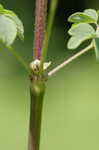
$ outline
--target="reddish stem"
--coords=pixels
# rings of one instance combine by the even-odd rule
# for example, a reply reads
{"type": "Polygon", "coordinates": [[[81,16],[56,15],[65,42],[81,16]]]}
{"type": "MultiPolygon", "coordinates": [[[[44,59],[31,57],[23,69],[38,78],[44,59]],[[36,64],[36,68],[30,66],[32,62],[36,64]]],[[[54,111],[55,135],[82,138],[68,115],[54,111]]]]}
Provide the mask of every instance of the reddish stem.
{"type": "Polygon", "coordinates": [[[33,58],[36,59],[40,59],[42,46],[43,44],[44,37],[45,31],[46,14],[47,8],[47,0],[36,0],[36,6],[35,19],[35,23],[34,38],[34,49],[33,47],[34,54],[33,58]]]}

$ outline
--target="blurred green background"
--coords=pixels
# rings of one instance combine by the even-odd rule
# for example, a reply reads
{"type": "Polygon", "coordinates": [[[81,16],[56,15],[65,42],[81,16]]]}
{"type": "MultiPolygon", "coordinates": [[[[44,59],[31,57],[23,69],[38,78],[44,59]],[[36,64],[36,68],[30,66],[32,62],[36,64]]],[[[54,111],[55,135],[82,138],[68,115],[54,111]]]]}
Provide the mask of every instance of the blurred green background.
{"type": "MultiPolygon", "coordinates": [[[[47,89],[44,102],[43,117],[42,125],[41,142],[41,150],[99,150],[99,63],[96,62],[94,52],[90,51],[73,62],[49,79],[47,85],[47,89]]],[[[0,48],[0,150],[27,150],[27,141],[28,131],[29,113],[30,105],[29,84],[28,75],[22,67],[10,53],[5,49],[0,48]]],[[[76,11],[81,11],[86,8],[94,8],[99,9],[98,0],[84,0],[86,1],[71,0],[70,2],[66,2],[66,0],[60,0],[51,40],[50,43],[48,55],[48,60],[52,61],[52,68],[58,64],[78,51],[79,50],[71,51],[67,50],[66,44],[68,37],[66,33],[69,26],[67,23],[67,17],[72,13],[76,11]]],[[[17,39],[14,45],[13,45],[24,59],[29,63],[32,59],[33,34],[34,16],[34,0],[27,0],[23,1],[19,0],[0,0],[0,2],[7,8],[14,10],[19,16],[24,23],[25,31],[25,39],[24,43],[23,43],[17,39]]]]}

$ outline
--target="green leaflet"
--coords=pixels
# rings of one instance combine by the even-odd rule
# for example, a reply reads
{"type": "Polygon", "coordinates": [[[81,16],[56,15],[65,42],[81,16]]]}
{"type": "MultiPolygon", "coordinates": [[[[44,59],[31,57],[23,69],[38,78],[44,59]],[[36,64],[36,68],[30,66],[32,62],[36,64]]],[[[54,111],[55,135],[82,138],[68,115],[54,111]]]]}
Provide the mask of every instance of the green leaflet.
{"type": "Polygon", "coordinates": [[[96,31],[96,35],[98,39],[99,37],[99,25],[98,25],[96,31]]]}
{"type": "MultiPolygon", "coordinates": [[[[13,25],[15,25],[16,30],[17,34],[20,38],[21,39],[23,40],[24,38],[24,29],[23,25],[21,21],[18,17],[14,12],[10,10],[4,9],[2,5],[0,5],[0,16],[4,16],[8,19],[5,20],[11,20],[12,23],[13,21],[13,25]]],[[[8,24],[8,22],[5,22],[5,24],[8,24]]],[[[8,42],[11,43],[12,45],[12,42],[8,42]]],[[[0,21],[1,23],[1,19],[0,21]]],[[[5,41],[4,43],[6,43],[5,41]]],[[[9,29],[10,31],[10,28],[9,29]]],[[[5,30],[6,32],[6,29],[5,30]]],[[[0,34],[0,36],[1,36],[1,35],[0,34]]],[[[16,39],[16,36],[15,37],[16,39]]],[[[3,41],[4,41],[4,40],[3,39],[3,41]]]]}
{"type": "Polygon", "coordinates": [[[24,40],[24,29],[23,24],[19,18],[13,13],[14,14],[5,13],[5,17],[6,16],[13,20],[15,23],[17,27],[17,31],[18,35],[21,40],[24,40]]]}
{"type": "Polygon", "coordinates": [[[71,15],[68,19],[69,22],[75,23],[79,23],[83,22],[88,23],[96,23],[98,19],[98,12],[97,14],[96,10],[92,9],[87,9],[85,10],[83,11],[85,12],[77,12],[71,15]]]}
{"type": "Polygon", "coordinates": [[[71,27],[68,32],[70,35],[84,34],[88,35],[86,34],[94,34],[95,32],[94,28],[89,24],[85,23],[79,23],[81,24],[77,24],[71,27]]]}
{"type": "Polygon", "coordinates": [[[17,33],[17,29],[16,25],[12,20],[8,18],[3,15],[0,15],[0,41],[1,41],[8,46],[12,44],[14,41],[16,37],[17,33]]]}
{"type": "Polygon", "coordinates": [[[97,10],[97,13],[99,17],[99,10],[97,10]]]}
{"type": "Polygon", "coordinates": [[[75,23],[79,23],[83,22],[88,23],[95,23],[97,21],[95,19],[83,13],[79,12],[72,14],[68,19],[69,22],[75,23]]]}
{"type": "Polygon", "coordinates": [[[74,36],[69,39],[67,46],[69,49],[74,49],[78,47],[78,45],[79,47],[81,43],[89,39],[92,39],[94,37],[92,35],[88,35],[86,38],[85,35],[76,35],[78,36],[74,36]]]}
{"type": "Polygon", "coordinates": [[[72,37],[69,39],[68,44],[69,45],[67,45],[69,49],[73,49],[77,48],[80,44],[86,40],[91,39],[96,37],[96,34],[94,28],[90,25],[86,23],[79,23],[81,24],[77,24],[71,27],[71,28],[68,32],[72,37]]]}
{"type": "Polygon", "coordinates": [[[93,42],[94,42],[94,46],[96,58],[96,59],[99,63],[99,38],[95,38],[93,42]]]}
{"type": "Polygon", "coordinates": [[[14,21],[17,26],[17,28],[18,36],[21,37],[19,38],[23,40],[24,38],[24,30],[23,23],[21,21],[13,11],[5,9],[1,9],[3,10],[0,10],[0,14],[2,14],[6,16],[7,17],[8,17],[14,21]]]}
{"type": "Polygon", "coordinates": [[[96,10],[92,9],[86,9],[85,11],[84,9],[84,14],[85,14],[89,16],[95,20],[96,20],[97,23],[98,17],[98,12],[97,14],[96,10]]]}

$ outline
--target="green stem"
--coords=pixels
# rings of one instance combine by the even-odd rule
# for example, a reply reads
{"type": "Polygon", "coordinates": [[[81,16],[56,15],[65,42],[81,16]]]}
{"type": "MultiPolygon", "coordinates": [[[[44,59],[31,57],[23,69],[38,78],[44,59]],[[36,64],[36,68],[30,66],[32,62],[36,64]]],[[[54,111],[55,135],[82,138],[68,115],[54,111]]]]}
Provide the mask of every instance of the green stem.
{"type": "Polygon", "coordinates": [[[51,0],[50,5],[49,15],[48,19],[47,30],[45,33],[45,38],[43,44],[43,46],[41,54],[41,60],[40,58],[41,62],[40,69],[40,73],[44,72],[43,71],[43,64],[45,60],[47,53],[47,52],[49,41],[51,34],[53,24],[55,15],[58,2],[58,0],[51,0]]]}
{"type": "Polygon", "coordinates": [[[30,125],[29,134],[30,134],[29,136],[30,138],[28,150],[39,150],[40,143],[40,139],[41,125],[42,111],[43,103],[43,99],[45,91],[45,83],[42,81],[31,81],[30,93],[31,97],[31,102],[30,106],[31,104],[30,111],[30,125]]]}
{"type": "Polygon", "coordinates": [[[9,46],[5,47],[10,51],[12,55],[16,57],[17,61],[24,67],[27,72],[31,75],[32,73],[28,65],[28,63],[27,65],[23,58],[19,55],[13,47],[9,46]]]}

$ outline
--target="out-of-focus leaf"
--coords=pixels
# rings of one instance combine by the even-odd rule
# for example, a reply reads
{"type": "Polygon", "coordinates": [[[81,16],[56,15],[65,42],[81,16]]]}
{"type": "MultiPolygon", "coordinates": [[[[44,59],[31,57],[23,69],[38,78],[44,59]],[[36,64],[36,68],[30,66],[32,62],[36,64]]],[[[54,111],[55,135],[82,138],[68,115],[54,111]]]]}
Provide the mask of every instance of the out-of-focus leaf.
{"type": "Polygon", "coordinates": [[[99,38],[99,26],[97,26],[96,33],[97,38],[99,38]]]}
{"type": "Polygon", "coordinates": [[[3,9],[3,5],[0,4],[0,9],[3,9]]]}
{"type": "Polygon", "coordinates": [[[79,23],[81,24],[76,24],[69,29],[68,33],[71,35],[85,34],[86,35],[91,34],[95,34],[95,30],[94,29],[90,24],[84,23],[79,23]]]}
{"type": "Polygon", "coordinates": [[[95,38],[94,41],[94,46],[96,58],[96,59],[99,63],[99,38],[95,38]]]}
{"type": "Polygon", "coordinates": [[[4,9],[0,11],[0,14],[2,14],[9,18],[13,20],[17,26],[17,30],[18,36],[21,37],[19,38],[23,40],[24,38],[24,27],[22,22],[19,18],[13,11],[4,9]]]}
{"type": "Polygon", "coordinates": [[[99,10],[97,10],[97,13],[99,17],[99,10]]]}
{"type": "Polygon", "coordinates": [[[13,14],[14,15],[6,14],[4,15],[8,17],[11,19],[16,23],[17,27],[18,36],[19,36],[21,40],[24,40],[24,30],[23,23],[21,21],[17,16],[13,14]]]}
{"type": "Polygon", "coordinates": [[[73,49],[77,48],[80,44],[86,40],[91,39],[96,37],[96,34],[94,28],[90,25],[85,23],[82,23],[78,24],[74,26],[69,30],[69,34],[73,36],[69,39],[68,44],[69,45],[67,45],[69,49],[73,49]]]}
{"type": "Polygon", "coordinates": [[[92,9],[87,9],[83,11],[85,12],[84,13],[89,16],[95,20],[96,20],[97,23],[98,17],[98,12],[97,14],[96,10],[92,9]]]}
{"type": "Polygon", "coordinates": [[[78,12],[73,14],[68,18],[69,23],[70,22],[75,23],[79,23],[83,22],[88,23],[96,23],[96,20],[92,17],[90,17],[90,16],[86,14],[81,12],[78,12]]]}
{"type": "Polygon", "coordinates": [[[17,27],[17,33],[21,40],[22,39],[23,41],[24,37],[24,27],[22,22],[19,18],[14,12],[10,10],[4,9],[2,5],[0,5],[0,15],[3,15],[11,19],[12,20],[13,20],[17,27]]]}
{"type": "Polygon", "coordinates": [[[87,36],[83,35],[75,35],[77,36],[72,36],[69,40],[67,45],[68,49],[76,49],[79,45],[80,47],[80,44],[89,39],[90,39],[94,38],[90,35],[87,36]]]}
{"type": "Polygon", "coordinates": [[[5,44],[9,46],[10,45],[13,43],[16,37],[17,33],[17,27],[15,23],[10,19],[3,15],[0,15],[0,41],[1,41],[5,44]]]}

